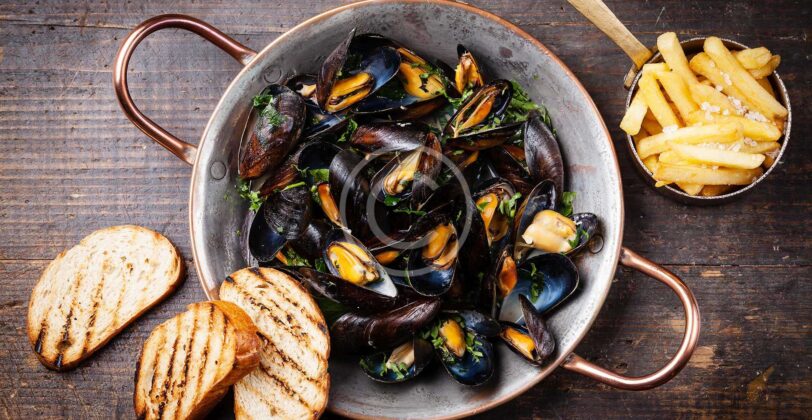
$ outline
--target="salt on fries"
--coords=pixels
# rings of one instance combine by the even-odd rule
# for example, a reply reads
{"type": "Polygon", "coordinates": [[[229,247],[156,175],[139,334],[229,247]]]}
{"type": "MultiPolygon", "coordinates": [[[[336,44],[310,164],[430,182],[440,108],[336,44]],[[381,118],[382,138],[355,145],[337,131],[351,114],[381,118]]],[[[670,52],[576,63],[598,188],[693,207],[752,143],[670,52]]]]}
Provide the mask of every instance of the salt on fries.
{"type": "Polygon", "coordinates": [[[660,186],[674,184],[690,195],[713,196],[727,193],[735,186],[749,185],[774,163],[781,146],[779,142],[788,112],[778,100],[767,77],[780,65],[780,56],[774,55],[765,47],[754,48],[731,52],[718,37],[708,37],[701,52],[689,58],[685,54],[674,32],[659,35],[656,44],[665,62],[644,64],[636,92],[620,124],[621,129],[633,137],[638,156],[660,186]]]}

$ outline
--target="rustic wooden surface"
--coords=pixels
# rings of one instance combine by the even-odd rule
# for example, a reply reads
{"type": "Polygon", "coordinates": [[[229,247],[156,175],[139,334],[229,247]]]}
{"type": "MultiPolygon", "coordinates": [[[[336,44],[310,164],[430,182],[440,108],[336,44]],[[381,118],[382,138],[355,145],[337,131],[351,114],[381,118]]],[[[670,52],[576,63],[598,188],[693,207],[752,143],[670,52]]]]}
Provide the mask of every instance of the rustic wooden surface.
{"type": "MultiPolygon", "coordinates": [[[[147,139],[123,117],[114,98],[110,72],[113,55],[128,30],[147,17],[168,12],[186,13],[206,20],[252,48],[260,48],[298,22],[343,3],[339,1],[174,1],[48,1],[0,3],[0,316],[0,418],[92,418],[131,417],[134,359],[150,329],[188,304],[204,298],[194,271],[188,237],[187,204],[190,168],[147,139]],[[179,246],[190,270],[186,283],[177,294],[144,317],[77,370],[62,374],[49,372],[38,363],[24,335],[28,295],[46,262],[96,228],[131,222],[160,230],[179,246]]],[[[651,45],[660,31],[673,30],[684,36],[717,34],[753,45],[763,44],[782,55],[781,73],[791,94],[794,116],[791,146],[774,174],[753,195],[719,208],[691,208],[668,201],[644,185],[633,170],[618,127],[625,93],[620,84],[629,64],[621,52],[562,0],[480,0],[473,3],[511,20],[541,40],[565,61],[591,92],[615,138],[623,176],[626,210],[625,244],[681,275],[696,293],[702,311],[703,329],[698,349],[687,368],[670,383],[649,392],[620,392],[561,369],[524,395],[486,415],[506,417],[752,417],[808,417],[812,411],[812,228],[810,208],[812,107],[812,50],[809,40],[812,19],[809,1],[612,1],[607,3],[644,43],[651,45]]],[[[141,109],[183,139],[198,138],[223,89],[238,70],[236,62],[198,38],[185,32],[165,31],[147,40],[132,62],[131,89],[141,109]]],[[[577,353],[606,367],[636,375],[658,368],[677,347],[683,325],[679,302],[662,286],[635,273],[620,270],[605,307],[577,353]]]]}

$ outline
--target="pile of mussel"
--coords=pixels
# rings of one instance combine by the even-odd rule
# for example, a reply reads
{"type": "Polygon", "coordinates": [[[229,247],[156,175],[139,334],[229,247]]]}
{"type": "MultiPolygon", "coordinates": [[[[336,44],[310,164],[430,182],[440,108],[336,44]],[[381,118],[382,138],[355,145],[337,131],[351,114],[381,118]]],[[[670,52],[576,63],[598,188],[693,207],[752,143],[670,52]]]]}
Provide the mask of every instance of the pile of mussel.
{"type": "Polygon", "coordinates": [[[337,357],[357,357],[364,372],[374,380],[391,383],[412,379],[433,362],[441,364],[458,383],[480,385],[491,377],[496,365],[494,345],[501,341],[532,364],[541,365],[555,352],[555,340],[544,319],[579,287],[579,273],[572,260],[598,232],[598,218],[590,213],[571,214],[573,193],[565,191],[565,171],[557,139],[545,109],[532,102],[516,82],[488,79],[471,51],[458,45],[458,64],[453,68],[378,34],[355,35],[354,30],[324,61],[317,74],[300,74],[268,87],[253,99],[253,106],[239,150],[239,175],[256,189],[264,200],[250,222],[246,247],[257,264],[283,269],[303,283],[318,301],[330,325],[332,346],[337,357]]]}

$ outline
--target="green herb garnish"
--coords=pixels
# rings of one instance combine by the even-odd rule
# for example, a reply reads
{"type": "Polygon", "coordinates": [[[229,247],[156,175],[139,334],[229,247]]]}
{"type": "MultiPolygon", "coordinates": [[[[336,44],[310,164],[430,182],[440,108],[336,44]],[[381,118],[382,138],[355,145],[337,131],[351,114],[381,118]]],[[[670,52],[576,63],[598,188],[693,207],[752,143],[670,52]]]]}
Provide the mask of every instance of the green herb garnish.
{"type": "Polygon", "coordinates": [[[402,198],[387,195],[384,199],[384,204],[389,207],[392,207],[397,205],[402,199],[402,198]]]}
{"type": "Polygon", "coordinates": [[[566,191],[562,193],[561,206],[560,214],[568,217],[572,215],[573,211],[573,203],[576,196],[575,192],[566,191]]]}
{"type": "Polygon", "coordinates": [[[249,210],[253,212],[257,212],[265,200],[265,197],[261,197],[258,191],[251,190],[250,183],[244,180],[240,179],[237,185],[237,189],[240,196],[242,198],[249,201],[249,210]]]}
{"type": "Polygon", "coordinates": [[[589,235],[581,226],[577,226],[576,234],[573,240],[567,241],[572,249],[576,248],[580,243],[585,242],[589,239],[589,235]]]}
{"type": "Polygon", "coordinates": [[[350,118],[347,125],[346,129],[338,139],[337,142],[340,143],[348,141],[352,136],[358,127],[357,123],[354,119],[350,118]]]}
{"type": "Polygon", "coordinates": [[[323,259],[324,258],[319,258],[315,260],[314,261],[314,268],[318,271],[323,273],[327,273],[328,271],[326,264],[323,259]]]}
{"type": "Polygon", "coordinates": [[[252,101],[253,107],[258,108],[264,109],[266,107],[273,101],[274,97],[273,95],[261,93],[255,96],[254,96],[252,101]]]}
{"type": "Polygon", "coordinates": [[[287,246],[283,253],[285,257],[287,266],[301,267],[302,266],[307,267],[311,266],[307,259],[301,256],[297,253],[289,246],[287,246]]]}
{"type": "Polygon", "coordinates": [[[486,207],[490,204],[490,200],[480,203],[476,205],[480,213],[484,212],[486,207]]]}
{"type": "Polygon", "coordinates": [[[523,195],[519,192],[515,192],[510,198],[506,200],[502,200],[499,205],[499,210],[501,214],[510,218],[513,218],[515,215],[517,207],[517,202],[523,195]]]}
{"type": "Polygon", "coordinates": [[[319,184],[329,182],[329,169],[324,168],[318,169],[307,170],[313,180],[313,184],[319,184]]]}
{"type": "Polygon", "coordinates": [[[421,216],[425,215],[427,213],[424,211],[418,210],[414,210],[410,208],[406,209],[396,209],[392,211],[395,213],[404,213],[402,214],[421,216]]]}
{"type": "Polygon", "coordinates": [[[303,181],[301,181],[296,183],[290,184],[283,188],[281,191],[286,191],[295,188],[301,187],[306,185],[307,184],[303,181]]]}

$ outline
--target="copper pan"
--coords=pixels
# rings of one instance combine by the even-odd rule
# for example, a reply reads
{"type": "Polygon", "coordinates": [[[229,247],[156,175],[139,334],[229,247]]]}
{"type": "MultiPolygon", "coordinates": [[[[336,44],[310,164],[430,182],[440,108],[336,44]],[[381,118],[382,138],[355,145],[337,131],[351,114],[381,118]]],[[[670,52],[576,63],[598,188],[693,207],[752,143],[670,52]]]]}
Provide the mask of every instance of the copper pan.
{"type": "Polygon", "coordinates": [[[380,32],[451,63],[456,59],[456,44],[463,43],[473,50],[490,75],[515,79],[529,88],[530,95],[548,106],[560,137],[570,176],[569,190],[578,191],[577,210],[597,213],[603,224],[603,249],[577,259],[582,279],[582,289],[550,317],[549,324],[558,341],[557,353],[545,367],[534,368],[500,345],[498,375],[483,387],[467,388],[452,382],[441,371],[400,386],[385,386],[369,381],[352,361],[331,360],[332,387],[329,410],[354,418],[457,418],[481,412],[512,399],[543,379],[559,366],[621,389],[639,390],[652,388],[670,380],[686,365],[696,345],[701,325],[697,302],[686,285],[666,269],[621,246],[623,227],[623,204],[619,168],[608,131],[591,98],[571,71],[541,43],[506,20],[466,4],[448,1],[375,0],[355,3],[326,12],[298,25],[256,53],[204,22],[182,15],[155,16],[138,26],[124,41],[116,57],[113,82],[124,113],[143,132],[193,167],[189,203],[189,220],[195,267],[208,298],[217,298],[218,285],[227,274],[246,265],[237,234],[248,210],[245,203],[223,199],[224,194],[233,194],[237,179],[236,162],[239,139],[250,108],[250,98],[267,85],[297,72],[313,71],[340,38],[355,26],[362,32],[380,32]],[[215,109],[197,146],[180,140],[151,121],[135,105],[127,89],[127,65],[137,45],[150,34],[162,28],[180,28],[194,32],[224,50],[245,66],[230,84],[215,109]],[[686,319],[684,337],[674,356],[658,371],[641,377],[627,377],[602,368],[573,353],[598,315],[615,276],[618,262],[660,281],[676,293],[684,307],[686,319]]]}

